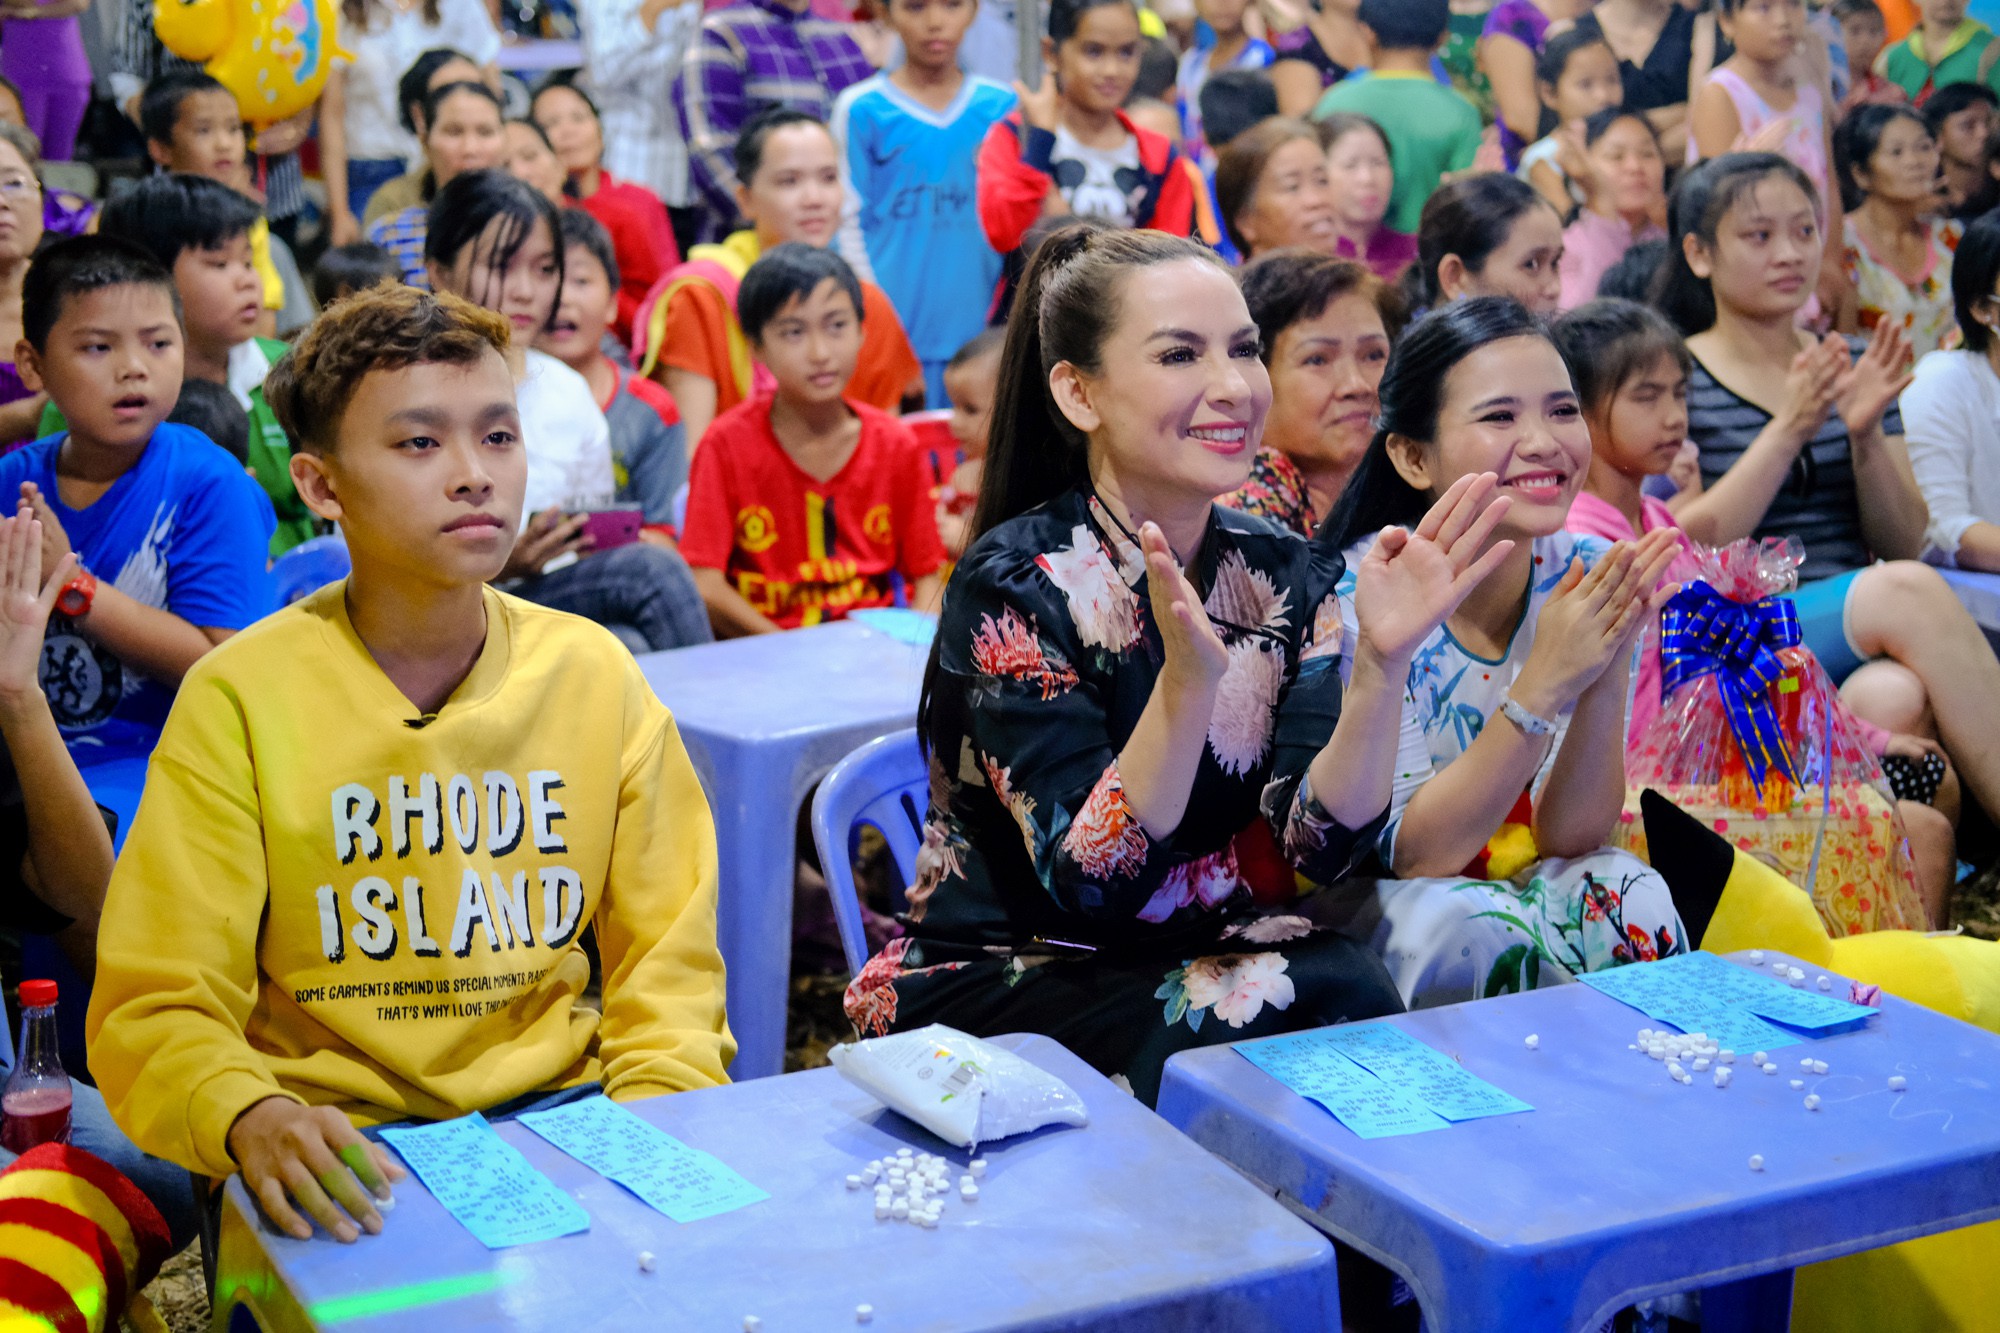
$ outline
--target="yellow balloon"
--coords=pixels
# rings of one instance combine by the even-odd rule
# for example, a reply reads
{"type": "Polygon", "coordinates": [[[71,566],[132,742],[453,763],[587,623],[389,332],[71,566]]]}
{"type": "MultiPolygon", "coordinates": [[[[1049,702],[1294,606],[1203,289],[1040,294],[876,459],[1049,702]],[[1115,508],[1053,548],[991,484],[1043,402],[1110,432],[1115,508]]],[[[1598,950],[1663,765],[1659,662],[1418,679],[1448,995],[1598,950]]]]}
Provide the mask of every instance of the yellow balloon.
{"type": "Polygon", "coordinates": [[[336,0],[157,0],[154,27],[164,47],[181,58],[199,63],[234,95],[246,121],[260,129],[306,109],[317,100],[335,58],[347,56],[336,45],[336,0]]]}

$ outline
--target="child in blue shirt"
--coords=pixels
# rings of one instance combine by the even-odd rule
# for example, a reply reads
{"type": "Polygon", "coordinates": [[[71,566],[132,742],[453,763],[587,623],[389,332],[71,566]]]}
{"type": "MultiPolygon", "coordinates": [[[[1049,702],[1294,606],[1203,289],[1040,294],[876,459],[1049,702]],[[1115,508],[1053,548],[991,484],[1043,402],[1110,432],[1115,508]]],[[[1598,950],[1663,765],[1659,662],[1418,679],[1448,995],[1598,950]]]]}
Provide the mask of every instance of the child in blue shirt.
{"type": "Polygon", "coordinates": [[[83,568],[65,587],[49,622],[41,657],[41,686],[93,797],[117,816],[115,835],[122,839],[180,678],[203,654],[271,608],[265,553],[276,523],[270,500],[238,463],[195,429],[166,423],[183,383],[184,338],[179,301],[170,272],[138,247],[108,236],[89,236],[60,241],[39,253],[24,280],[17,367],[31,390],[46,391],[69,428],[0,458],[0,497],[20,496],[42,525],[43,570],[53,570],[73,549],[83,568]]]}
{"type": "Polygon", "coordinates": [[[923,365],[929,408],[949,406],[942,375],[951,357],[989,321],[1003,260],[987,241],[977,214],[977,155],[991,125],[1013,109],[1016,95],[1001,84],[960,71],[957,53],[977,10],[977,0],[889,0],[886,20],[903,42],[904,65],[847,88],[835,103],[831,128],[839,149],[845,201],[838,250],[858,274],[880,285],[903,318],[911,345],[923,365]]]}

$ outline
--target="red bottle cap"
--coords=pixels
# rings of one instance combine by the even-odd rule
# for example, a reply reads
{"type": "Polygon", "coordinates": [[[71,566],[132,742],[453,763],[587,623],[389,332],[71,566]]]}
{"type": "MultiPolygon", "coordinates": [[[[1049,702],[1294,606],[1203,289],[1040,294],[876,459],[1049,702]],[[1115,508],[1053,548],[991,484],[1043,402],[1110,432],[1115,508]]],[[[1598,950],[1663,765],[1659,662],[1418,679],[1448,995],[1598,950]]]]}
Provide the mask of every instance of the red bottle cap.
{"type": "Polygon", "coordinates": [[[25,1007],[42,1007],[54,1005],[58,997],[58,986],[54,980],[38,979],[22,981],[19,990],[21,1003],[25,1007]]]}

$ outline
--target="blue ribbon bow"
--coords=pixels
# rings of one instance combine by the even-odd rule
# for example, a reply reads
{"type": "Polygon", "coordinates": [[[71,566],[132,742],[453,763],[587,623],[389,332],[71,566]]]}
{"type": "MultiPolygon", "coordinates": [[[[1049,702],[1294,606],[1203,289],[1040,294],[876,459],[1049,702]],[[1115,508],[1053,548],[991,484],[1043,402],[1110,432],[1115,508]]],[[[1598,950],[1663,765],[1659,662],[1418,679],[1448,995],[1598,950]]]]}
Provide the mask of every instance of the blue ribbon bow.
{"type": "Polygon", "coordinates": [[[1768,767],[1774,766],[1795,784],[1801,782],[1789,745],[1778,725],[1769,690],[1785,670],[1776,650],[1800,644],[1802,634],[1794,606],[1788,598],[1768,597],[1753,603],[1739,603],[1723,596],[1707,583],[1691,582],[1669,601],[1662,616],[1663,687],[1668,694],[1701,675],[1715,673],[1726,713],[1753,780],[1761,785],[1768,767]]]}

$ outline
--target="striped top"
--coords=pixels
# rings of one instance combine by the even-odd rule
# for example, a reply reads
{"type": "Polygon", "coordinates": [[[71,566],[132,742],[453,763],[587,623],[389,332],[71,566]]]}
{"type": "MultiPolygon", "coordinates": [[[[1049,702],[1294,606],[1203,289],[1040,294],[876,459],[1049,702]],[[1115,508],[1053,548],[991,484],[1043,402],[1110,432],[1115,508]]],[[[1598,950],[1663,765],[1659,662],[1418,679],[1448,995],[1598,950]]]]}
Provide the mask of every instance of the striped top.
{"type": "MultiPolygon", "coordinates": [[[[1849,435],[1839,410],[1833,410],[1794,462],[1790,474],[1752,535],[1757,538],[1794,536],[1803,544],[1807,558],[1799,574],[1803,583],[1835,576],[1869,565],[1874,559],[1863,538],[1849,435]]],[[[1772,419],[1771,414],[1720,384],[1697,356],[1688,392],[1689,435],[1698,446],[1704,486],[1712,486],[1741,456],[1772,419]]],[[[1899,407],[1891,406],[1881,424],[1885,435],[1900,436],[1904,430],[1899,407]]],[[[1862,338],[1847,339],[1857,354],[1866,348],[1862,338]]]]}

